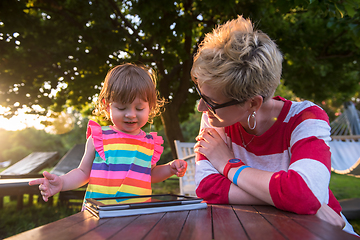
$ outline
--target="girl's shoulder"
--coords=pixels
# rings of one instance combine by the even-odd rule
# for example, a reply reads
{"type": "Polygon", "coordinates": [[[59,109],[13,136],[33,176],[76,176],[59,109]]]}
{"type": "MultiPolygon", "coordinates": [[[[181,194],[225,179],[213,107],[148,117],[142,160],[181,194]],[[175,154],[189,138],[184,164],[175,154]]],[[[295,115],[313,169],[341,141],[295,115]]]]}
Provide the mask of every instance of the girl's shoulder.
{"type": "Polygon", "coordinates": [[[164,148],[163,148],[162,144],[164,143],[162,136],[158,136],[156,132],[150,132],[150,133],[145,136],[147,136],[151,137],[154,141],[154,151],[153,156],[151,162],[152,165],[156,164],[159,160],[164,148]]]}
{"type": "Polygon", "coordinates": [[[162,145],[164,141],[162,136],[158,136],[157,133],[158,132],[151,132],[145,135],[147,136],[144,137],[151,139],[153,139],[155,144],[161,145],[161,143],[162,145]]]}
{"type": "Polygon", "coordinates": [[[89,138],[91,136],[93,139],[96,136],[101,136],[102,130],[101,126],[96,122],[92,120],[89,120],[87,128],[86,137],[87,138],[89,138]]]}

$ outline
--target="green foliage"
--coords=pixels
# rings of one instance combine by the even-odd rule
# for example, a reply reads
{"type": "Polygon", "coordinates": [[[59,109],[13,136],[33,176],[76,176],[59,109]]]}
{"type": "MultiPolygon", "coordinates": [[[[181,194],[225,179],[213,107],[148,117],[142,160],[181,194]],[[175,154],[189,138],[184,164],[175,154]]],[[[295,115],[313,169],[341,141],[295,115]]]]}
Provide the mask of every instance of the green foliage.
{"type": "MultiPolygon", "coordinates": [[[[0,95],[0,105],[10,107],[13,112],[24,105],[31,107],[37,104],[49,110],[59,111],[71,105],[80,110],[88,105],[99,92],[103,80],[109,68],[124,62],[142,63],[153,68],[159,77],[158,88],[160,95],[169,101],[161,120],[167,140],[171,144],[176,139],[185,140],[180,127],[180,122],[187,120],[198,97],[191,89],[190,71],[192,63],[192,56],[197,50],[197,45],[205,35],[216,26],[240,15],[251,18],[257,27],[267,33],[276,40],[285,57],[283,75],[284,85],[299,97],[320,102],[334,97],[333,103],[339,105],[358,91],[358,65],[357,60],[360,56],[359,7],[359,0],[284,0],[240,1],[224,0],[221,5],[216,0],[172,1],[161,0],[150,2],[144,0],[124,1],[76,1],[18,0],[18,1],[0,1],[0,95]]],[[[154,125],[160,126],[160,118],[154,125]]]]}
{"type": "Polygon", "coordinates": [[[12,164],[20,160],[33,152],[38,152],[57,151],[61,157],[76,144],[85,143],[86,139],[86,129],[88,118],[77,118],[77,122],[71,130],[63,134],[52,134],[48,133],[43,130],[38,130],[34,128],[29,128],[18,131],[7,131],[0,128],[0,162],[8,160],[12,160],[12,164]]]}
{"type": "Polygon", "coordinates": [[[349,221],[350,223],[353,227],[355,232],[359,235],[360,235],[360,219],[355,219],[357,220],[351,220],[349,221]]]}
{"type": "Polygon", "coordinates": [[[2,143],[0,146],[0,160],[4,161],[12,159],[12,163],[17,162],[29,154],[33,152],[58,151],[60,156],[66,152],[61,141],[60,136],[56,135],[49,134],[42,130],[37,130],[34,128],[28,128],[21,131],[10,131],[0,130],[0,136],[2,143]]]}
{"type": "Polygon", "coordinates": [[[74,123],[74,128],[70,131],[64,134],[60,135],[61,141],[65,149],[69,150],[77,144],[85,143],[86,141],[86,136],[87,124],[89,120],[89,119],[85,117],[83,118],[78,118],[75,124],[74,123]]]}
{"type": "Polygon", "coordinates": [[[291,100],[296,100],[297,97],[296,96],[293,92],[293,91],[288,88],[288,87],[283,84],[283,80],[282,79],[281,83],[276,90],[274,95],[276,96],[280,96],[286,99],[291,100]]]}
{"type": "Polygon", "coordinates": [[[289,29],[296,29],[296,31],[289,31],[288,38],[293,39],[292,44],[290,41],[281,45],[284,52],[285,50],[284,73],[285,85],[292,89],[296,95],[319,102],[333,97],[337,93],[337,104],[340,105],[351,97],[359,90],[358,83],[358,68],[357,57],[360,52],[355,43],[360,41],[353,38],[350,35],[345,33],[349,31],[349,24],[344,24],[345,18],[341,20],[330,18],[315,17],[307,13],[291,17],[295,18],[295,22],[291,23],[289,18],[289,29]],[[331,27],[329,23],[335,23],[331,27]]]}
{"type": "Polygon", "coordinates": [[[153,194],[180,194],[179,182],[179,178],[175,176],[172,177],[162,182],[152,184],[152,188],[153,194]]]}
{"type": "Polygon", "coordinates": [[[202,113],[195,110],[194,114],[191,114],[188,120],[184,122],[181,124],[181,128],[184,134],[184,138],[185,142],[195,142],[195,137],[198,135],[200,127],[200,124],[202,113]]]}
{"type": "Polygon", "coordinates": [[[15,146],[9,149],[5,149],[2,153],[3,159],[10,160],[12,164],[16,163],[17,161],[22,159],[31,153],[31,151],[27,148],[23,146],[19,145],[15,145],[15,146]]]}

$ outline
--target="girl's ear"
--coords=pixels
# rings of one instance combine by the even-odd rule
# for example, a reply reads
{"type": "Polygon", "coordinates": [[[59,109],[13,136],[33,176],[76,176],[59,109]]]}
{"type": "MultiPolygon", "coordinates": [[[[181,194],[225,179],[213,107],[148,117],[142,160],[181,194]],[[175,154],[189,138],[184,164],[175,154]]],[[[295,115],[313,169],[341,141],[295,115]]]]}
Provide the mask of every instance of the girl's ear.
{"type": "Polygon", "coordinates": [[[105,101],[105,99],[102,99],[102,103],[106,106],[106,111],[109,112],[110,108],[110,104],[105,101]]]}

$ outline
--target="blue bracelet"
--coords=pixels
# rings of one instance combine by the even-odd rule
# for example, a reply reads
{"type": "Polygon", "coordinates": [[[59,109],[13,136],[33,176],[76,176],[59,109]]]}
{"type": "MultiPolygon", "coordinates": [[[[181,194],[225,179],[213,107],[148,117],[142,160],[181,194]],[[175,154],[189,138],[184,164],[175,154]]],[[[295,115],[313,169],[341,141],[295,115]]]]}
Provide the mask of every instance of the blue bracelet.
{"type": "Polygon", "coordinates": [[[237,184],[237,180],[239,176],[240,172],[246,168],[248,168],[251,166],[244,165],[240,167],[236,172],[233,178],[233,182],[236,186],[237,184]]]}

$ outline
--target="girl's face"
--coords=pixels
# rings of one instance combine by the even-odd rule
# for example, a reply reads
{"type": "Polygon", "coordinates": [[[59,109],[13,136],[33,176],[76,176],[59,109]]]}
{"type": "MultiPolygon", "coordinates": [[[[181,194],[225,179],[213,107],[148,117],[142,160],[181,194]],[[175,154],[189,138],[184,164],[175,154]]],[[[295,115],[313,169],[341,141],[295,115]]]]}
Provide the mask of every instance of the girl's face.
{"type": "MultiPolygon", "coordinates": [[[[203,99],[200,99],[199,103],[197,108],[199,112],[207,113],[210,125],[214,127],[226,127],[235,124],[236,122],[245,123],[249,114],[246,108],[246,104],[242,105],[237,104],[216,109],[216,114],[209,110],[208,106],[206,104],[203,99]]],[[[201,95],[205,98],[207,102],[214,106],[226,103],[232,100],[228,98],[223,95],[216,89],[211,87],[204,83],[199,89],[201,91],[201,95]]]]}
{"type": "Polygon", "coordinates": [[[109,104],[108,109],[109,114],[110,118],[116,129],[127,134],[136,135],[140,133],[140,129],[147,123],[150,111],[149,103],[145,101],[138,97],[131,103],[127,103],[125,104],[117,102],[113,102],[109,104]]]}

